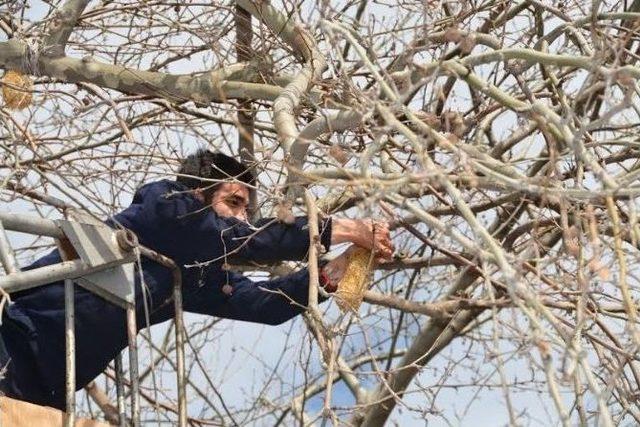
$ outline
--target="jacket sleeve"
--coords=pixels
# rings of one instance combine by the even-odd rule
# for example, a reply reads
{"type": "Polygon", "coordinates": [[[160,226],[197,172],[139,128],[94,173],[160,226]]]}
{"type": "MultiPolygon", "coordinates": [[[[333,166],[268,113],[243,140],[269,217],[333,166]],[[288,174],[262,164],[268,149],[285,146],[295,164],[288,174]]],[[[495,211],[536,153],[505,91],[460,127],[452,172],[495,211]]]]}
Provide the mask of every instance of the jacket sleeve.
{"type": "MultiPolygon", "coordinates": [[[[308,221],[306,217],[296,217],[292,224],[286,224],[275,218],[268,218],[260,220],[254,225],[232,218],[221,217],[211,210],[202,224],[202,235],[207,237],[210,242],[204,241],[200,244],[209,245],[210,250],[220,249],[220,255],[235,262],[241,261],[270,262],[289,260],[297,261],[304,260],[308,254],[309,244],[309,238],[308,221]]],[[[319,222],[321,244],[328,250],[331,244],[331,218],[319,222]]]]}
{"type": "MultiPolygon", "coordinates": [[[[229,273],[228,284],[230,290],[225,294],[221,292],[209,293],[202,298],[198,298],[196,304],[186,309],[197,313],[212,315],[218,317],[272,325],[280,324],[305,311],[308,301],[308,292],[309,274],[306,268],[292,274],[271,280],[255,282],[238,273],[229,273]]],[[[319,301],[325,301],[323,297],[319,295],[319,301]]]]}

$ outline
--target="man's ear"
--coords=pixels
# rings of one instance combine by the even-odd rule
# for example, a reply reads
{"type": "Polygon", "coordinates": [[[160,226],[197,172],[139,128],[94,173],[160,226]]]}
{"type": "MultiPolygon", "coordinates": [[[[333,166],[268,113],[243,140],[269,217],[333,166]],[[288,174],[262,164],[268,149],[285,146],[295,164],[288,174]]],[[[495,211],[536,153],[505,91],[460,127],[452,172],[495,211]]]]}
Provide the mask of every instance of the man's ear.
{"type": "Polygon", "coordinates": [[[205,199],[202,188],[196,188],[193,192],[194,197],[201,202],[203,202],[204,204],[205,199]]]}

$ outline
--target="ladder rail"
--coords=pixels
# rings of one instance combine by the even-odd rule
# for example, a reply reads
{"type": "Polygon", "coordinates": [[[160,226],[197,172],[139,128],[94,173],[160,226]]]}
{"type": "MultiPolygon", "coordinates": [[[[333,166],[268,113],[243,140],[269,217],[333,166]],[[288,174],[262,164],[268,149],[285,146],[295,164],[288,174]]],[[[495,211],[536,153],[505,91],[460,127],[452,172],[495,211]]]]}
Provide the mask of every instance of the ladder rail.
{"type": "MultiPolygon", "coordinates": [[[[74,321],[74,279],[82,279],[97,273],[137,261],[136,250],[142,255],[155,261],[171,269],[173,280],[173,295],[176,324],[176,356],[178,399],[178,427],[185,427],[187,422],[186,403],[186,385],[184,345],[185,339],[182,300],[182,280],[180,267],[171,259],[139,244],[135,235],[128,230],[114,230],[104,224],[92,222],[86,225],[91,232],[91,226],[98,231],[86,233],[78,221],[52,220],[0,212],[0,260],[7,274],[0,277],[0,288],[8,293],[15,292],[63,280],[65,281],[65,330],[66,342],[65,346],[67,375],[66,382],[67,417],[66,426],[73,426],[75,422],[75,344],[74,321]],[[46,236],[69,242],[76,248],[81,257],[25,271],[20,271],[4,229],[13,231],[46,236]],[[94,248],[92,238],[100,238],[112,246],[111,251],[103,257],[88,259],[84,245],[94,248]]],[[[126,309],[127,331],[130,361],[129,359],[132,419],[134,426],[140,425],[140,405],[137,346],[136,338],[137,330],[134,301],[126,300],[122,304],[126,309]]],[[[91,287],[83,286],[89,290],[113,302],[111,298],[91,287]]],[[[122,388],[122,384],[115,384],[119,391],[119,407],[122,388]]],[[[126,415],[122,409],[119,416],[122,424],[126,415]]]]}

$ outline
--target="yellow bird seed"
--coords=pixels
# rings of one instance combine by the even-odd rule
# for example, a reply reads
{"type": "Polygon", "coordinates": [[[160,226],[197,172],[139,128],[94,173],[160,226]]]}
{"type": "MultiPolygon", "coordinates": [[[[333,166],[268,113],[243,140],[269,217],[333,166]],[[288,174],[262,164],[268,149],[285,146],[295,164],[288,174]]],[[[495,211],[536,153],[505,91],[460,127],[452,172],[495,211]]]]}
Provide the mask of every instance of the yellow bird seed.
{"type": "Polygon", "coordinates": [[[364,293],[371,281],[371,276],[373,261],[371,251],[363,248],[358,247],[349,254],[347,261],[347,266],[343,277],[339,283],[338,288],[335,294],[337,303],[342,312],[351,311],[357,312],[362,302],[364,293]]]}
{"type": "Polygon", "coordinates": [[[6,72],[2,78],[2,92],[5,103],[8,108],[13,109],[20,110],[25,108],[31,104],[33,84],[29,77],[17,71],[11,70],[6,72]]]}

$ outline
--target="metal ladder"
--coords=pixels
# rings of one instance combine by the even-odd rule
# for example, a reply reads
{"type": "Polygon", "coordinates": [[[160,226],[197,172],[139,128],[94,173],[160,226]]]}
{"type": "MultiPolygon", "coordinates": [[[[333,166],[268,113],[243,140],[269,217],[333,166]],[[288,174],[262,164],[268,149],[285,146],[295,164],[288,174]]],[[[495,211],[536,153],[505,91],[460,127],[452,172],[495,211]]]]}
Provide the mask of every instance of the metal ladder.
{"type": "MultiPolygon", "coordinates": [[[[66,405],[66,426],[75,426],[75,368],[74,289],[75,283],[125,309],[129,354],[131,397],[131,419],[134,427],[140,426],[140,400],[137,356],[134,265],[138,253],[172,269],[173,279],[175,317],[178,396],[178,423],[180,427],[186,426],[186,391],[184,365],[184,326],[183,319],[180,269],[172,260],[140,245],[134,233],[128,230],[114,230],[92,216],[75,210],[69,210],[69,219],[51,220],[15,214],[0,212],[0,260],[7,274],[0,277],[0,288],[8,294],[62,280],[65,284],[66,405]],[[6,230],[51,237],[56,240],[63,262],[21,272],[7,236],[6,230]]],[[[121,354],[115,360],[117,397],[120,426],[126,426],[126,419],[121,354]]]]}

